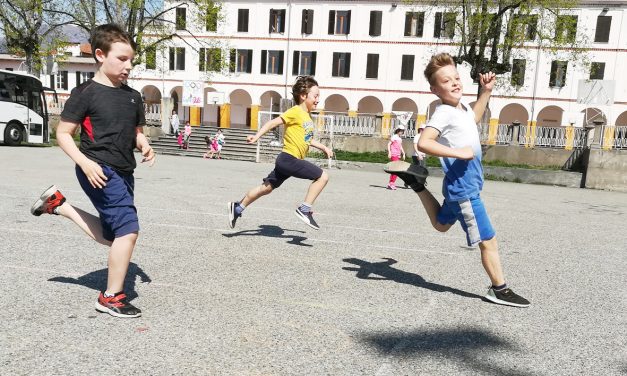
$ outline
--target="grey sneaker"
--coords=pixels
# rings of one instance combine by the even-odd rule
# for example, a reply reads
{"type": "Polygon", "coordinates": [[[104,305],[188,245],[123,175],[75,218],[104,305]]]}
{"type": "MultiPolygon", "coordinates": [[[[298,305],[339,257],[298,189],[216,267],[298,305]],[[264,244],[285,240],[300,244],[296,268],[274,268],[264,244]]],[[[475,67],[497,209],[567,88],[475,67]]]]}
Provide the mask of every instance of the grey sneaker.
{"type": "Polygon", "coordinates": [[[229,226],[232,230],[235,226],[236,222],[239,217],[241,217],[241,214],[238,215],[235,210],[235,209],[238,204],[237,202],[230,202],[229,201],[228,206],[229,226]]]}
{"type": "Polygon", "coordinates": [[[426,179],[428,176],[428,171],[426,168],[416,164],[412,164],[402,161],[393,161],[395,162],[390,162],[384,167],[384,171],[387,173],[396,175],[404,181],[404,183],[417,192],[422,190],[426,184],[426,179]]]}
{"type": "Polygon", "coordinates": [[[311,211],[306,213],[301,211],[298,207],[295,212],[296,216],[300,219],[306,224],[314,229],[319,230],[319,227],[320,228],[316,222],[313,217],[313,212],[311,211]]]}
{"type": "Polygon", "coordinates": [[[508,288],[503,289],[498,291],[491,287],[490,287],[485,297],[488,300],[494,303],[499,304],[525,308],[529,306],[530,302],[526,299],[518,295],[508,288]]]}

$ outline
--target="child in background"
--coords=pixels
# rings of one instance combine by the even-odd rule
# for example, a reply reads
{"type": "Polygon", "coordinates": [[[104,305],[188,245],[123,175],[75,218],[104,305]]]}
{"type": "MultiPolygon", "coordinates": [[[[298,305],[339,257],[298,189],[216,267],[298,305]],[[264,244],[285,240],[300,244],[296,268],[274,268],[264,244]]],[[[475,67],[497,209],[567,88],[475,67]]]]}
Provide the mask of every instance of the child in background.
{"type": "MultiPolygon", "coordinates": [[[[402,144],[402,140],[401,136],[404,132],[405,128],[402,124],[395,129],[394,133],[391,137],[387,147],[388,151],[388,157],[392,161],[399,161],[401,158],[405,160],[405,153],[402,144]]],[[[391,174],[388,182],[387,189],[392,190],[397,190],[395,183],[398,176],[391,174]]]]}
{"type": "Polygon", "coordinates": [[[422,132],[426,125],[422,124],[416,129],[416,134],[413,140],[413,146],[414,152],[412,156],[412,160],[414,164],[426,167],[426,154],[418,149],[418,145],[422,132]]]}
{"type": "Polygon", "coordinates": [[[184,138],[183,145],[183,149],[188,149],[189,145],[189,140],[191,136],[192,130],[189,121],[187,121],[185,125],[184,132],[184,138]]]}
{"type": "Polygon", "coordinates": [[[177,132],[177,144],[179,145],[179,149],[182,149],[183,147],[183,139],[184,141],[183,132],[178,131],[180,132],[177,132]]]}
{"type": "Polygon", "coordinates": [[[204,139],[206,143],[207,152],[206,150],[205,154],[204,152],[203,159],[205,159],[208,157],[209,153],[212,149],[213,148],[212,143],[213,145],[213,140],[210,136],[206,135],[204,139]]]}

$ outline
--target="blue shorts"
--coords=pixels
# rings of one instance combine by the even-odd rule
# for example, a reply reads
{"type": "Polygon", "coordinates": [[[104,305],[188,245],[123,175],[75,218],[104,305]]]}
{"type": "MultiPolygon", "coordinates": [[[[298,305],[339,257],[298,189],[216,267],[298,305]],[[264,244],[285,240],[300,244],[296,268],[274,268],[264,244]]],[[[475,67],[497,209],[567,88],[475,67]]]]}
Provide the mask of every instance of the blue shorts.
{"type": "Polygon", "coordinates": [[[98,212],[103,231],[103,237],[107,240],[112,241],[116,238],[133,233],[139,232],[139,225],[136,207],[134,205],[134,178],[132,174],[126,175],[120,174],[112,168],[106,165],[101,165],[103,171],[108,180],[106,182],[106,186],[101,189],[92,187],[82,169],[77,165],[75,168],[78,180],[82,188],[98,212]]]}
{"type": "Polygon", "coordinates": [[[278,156],[275,164],[275,168],[267,177],[263,179],[264,183],[269,183],[272,187],[274,189],[278,188],[282,183],[290,177],[294,177],[311,180],[317,180],[322,175],[323,171],[321,168],[307,161],[295,157],[285,152],[281,152],[278,156]]]}
{"type": "Polygon", "coordinates": [[[472,246],[482,241],[489,240],[495,236],[495,231],[491,225],[489,217],[482,201],[479,196],[465,200],[459,201],[450,201],[444,200],[441,208],[437,216],[437,221],[442,224],[454,224],[458,219],[463,229],[466,234],[468,246],[472,246]]]}

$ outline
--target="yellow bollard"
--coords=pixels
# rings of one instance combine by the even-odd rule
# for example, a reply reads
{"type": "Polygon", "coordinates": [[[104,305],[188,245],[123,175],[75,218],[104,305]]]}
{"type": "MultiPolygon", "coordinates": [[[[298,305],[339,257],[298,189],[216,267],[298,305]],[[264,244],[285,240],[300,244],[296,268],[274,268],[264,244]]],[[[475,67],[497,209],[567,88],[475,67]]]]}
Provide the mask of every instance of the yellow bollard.
{"type": "Polygon", "coordinates": [[[566,135],[565,150],[573,150],[574,146],[574,139],[575,131],[573,126],[567,126],[566,129],[566,135]]]}
{"type": "Polygon", "coordinates": [[[221,105],[219,109],[220,113],[220,128],[230,128],[230,103],[223,103],[225,104],[221,105]]]}
{"type": "Polygon", "coordinates": [[[489,122],[488,135],[487,145],[495,145],[498,131],[498,119],[492,118],[491,118],[489,122]]]}
{"type": "Polygon", "coordinates": [[[251,105],[251,115],[250,117],[251,121],[250,128],[252,130],[257,130],[258,128],[259,115],[259,111],[260,105],[251,105]]]}
{"type": "Polygon", "coordinates": [[[391,118],[391,114],[389,113],[383,113],[382,123],[381,128],[381,136],[386,139],[390,138],[391,118]]]}

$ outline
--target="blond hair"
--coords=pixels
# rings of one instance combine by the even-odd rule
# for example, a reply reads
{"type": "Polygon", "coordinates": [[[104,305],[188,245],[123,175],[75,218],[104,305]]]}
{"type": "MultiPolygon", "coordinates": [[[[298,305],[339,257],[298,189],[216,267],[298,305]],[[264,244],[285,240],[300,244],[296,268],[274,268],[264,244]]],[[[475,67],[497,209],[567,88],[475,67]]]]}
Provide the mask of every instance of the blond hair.
{"type": "Polygon", "coordinates": [[[456,66],[456,64],[453,58],[450,54],[446,53],[438,53],[440,54],[433,55],[430,60],[425,69],[424,74],[429,83],[432,84],[433,75],[441,68],[449,65],[456,66]]]}

